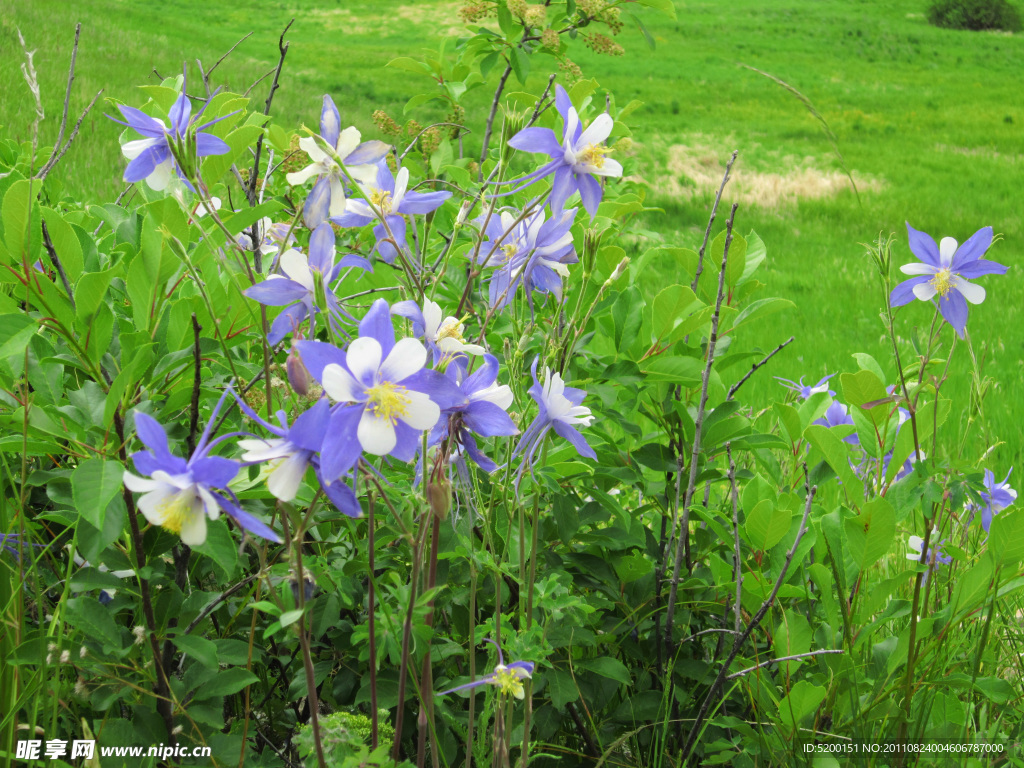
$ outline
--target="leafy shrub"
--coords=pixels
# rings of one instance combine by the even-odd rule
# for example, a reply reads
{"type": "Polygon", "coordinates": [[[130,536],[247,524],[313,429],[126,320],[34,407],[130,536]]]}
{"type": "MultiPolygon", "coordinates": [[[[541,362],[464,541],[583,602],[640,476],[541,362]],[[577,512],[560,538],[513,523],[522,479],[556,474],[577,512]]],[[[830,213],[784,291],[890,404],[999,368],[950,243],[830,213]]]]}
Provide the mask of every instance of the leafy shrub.
{"type": "Polygon", "coordinates": [[[956,29],[983,30],[994,29],[1018,32],[1022,27],[1020,14],[1016,7],[1005,0],[934,0],[928,11],[928,22],[935,26],[956,29]]]}

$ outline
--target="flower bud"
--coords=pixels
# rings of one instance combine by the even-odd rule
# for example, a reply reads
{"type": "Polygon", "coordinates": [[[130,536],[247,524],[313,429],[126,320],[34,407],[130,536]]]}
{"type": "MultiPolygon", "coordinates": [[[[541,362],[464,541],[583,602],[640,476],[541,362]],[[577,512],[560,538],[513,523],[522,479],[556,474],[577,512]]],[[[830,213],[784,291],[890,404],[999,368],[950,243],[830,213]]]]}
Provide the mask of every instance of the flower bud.
{"type": "Polygon", "coordinates": [[[449,481],[445,479],[428,482],[426,486],[426,495],[432,512],[440,519],[446,519],[451,506],[451,485],[449,481]]]}
{"type": "Polygon", "coordinates": [[[306,396],[309,392],[312,381],[311,375],[302,361],[297,349],[293,347],[288,356],[286,362],[286,369],[289,382],[296,393],[302,396],[306,396]]]}
{"type": "Polygon", "coordinates": [[[585,280],[592,273],[597,253],[600,247],[604,232],[591,228],[584,229],[582,260],[584,275],[585,280]]]}
{"type": "Polygon", "coordinates": [[[513,148],[507,143],[525,127],[528,119],[525,112],[521,113],[513,110],[508,110],[505,114],[501,129],[501,135],[499,151],[500,163],[505,166],[511,157],[513,148]]]}

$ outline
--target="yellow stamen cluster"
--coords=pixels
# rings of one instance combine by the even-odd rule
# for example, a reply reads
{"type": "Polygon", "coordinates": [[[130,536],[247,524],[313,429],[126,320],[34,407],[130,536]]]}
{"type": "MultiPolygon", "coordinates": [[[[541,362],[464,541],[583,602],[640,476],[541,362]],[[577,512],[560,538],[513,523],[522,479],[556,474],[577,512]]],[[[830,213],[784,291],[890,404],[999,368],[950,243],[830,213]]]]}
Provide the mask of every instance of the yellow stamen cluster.
{"type": "Polygon", "coordinates": [[[582,164],[590,165],[598,169],[604,168],[605,157],[613,151],[612,148],[602,145],[589,144],[577,156],[577,161],[582,164]]]}
{"type": "Polygon", "coordinates": [[[160,526],[173,533],[180,535],[183,526],[194,518],[196,513],[197,499],[192,493],[178,492],[168,497],[159,507],[159,511],[163,519],[160,526]]]}
{"type": "Polygon", "coordinates": [[[374,208],[380,211],[384,215],[389,215],[392,211],[392,197],[390,192],[382,189],[377,189],[370,193],[370,201],[374,208]]]}
{"type": "Polygon", "coordinates": [[[515,244],[505,244],[501,246],[501,249],[504,254],[506,263],[514,257],[518,251],[518,246],[515,244]]]}
{"type": "Polygon", "coordinates": [[[520,699],[524,698],[524,686],[522,681],[516,674],[505,667],[499,665],[495,670],[494,675],[494,685],[498,686],[501,694],[514,696],[516,698],[520,699]]]}
{"type": "Polygon", "coordinates": [[[953,286],[954,277],[949,268],[945,268],[936,273],[929,283],[933,286],[939,296],[944,297],[949,293],[953,286]]]}
{"type": "Polygon", "coordinates": [[[407,415],[411,399],[408,395],[408,391],[405,387],[388,382],[383,382],[367,389],[366,393],[368,397],[367,404],[374,416],[388,420],[392,425],[396,424],[398,418],[407,415]]]}
{"type": "Polygon", "coordinates": [[[462,333],[464,326],[455,318],[447,318],[441,325],[438,331],[436,340],[439,341],[446,338],[451,338],[461,343],[465,341],[462,333]]]}

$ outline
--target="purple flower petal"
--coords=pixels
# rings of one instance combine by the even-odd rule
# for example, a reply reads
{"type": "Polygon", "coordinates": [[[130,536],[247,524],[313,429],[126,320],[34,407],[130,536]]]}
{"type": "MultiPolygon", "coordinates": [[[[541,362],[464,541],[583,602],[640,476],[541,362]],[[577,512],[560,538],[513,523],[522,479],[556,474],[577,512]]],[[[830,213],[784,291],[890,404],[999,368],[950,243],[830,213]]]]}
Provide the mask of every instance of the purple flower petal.
{"type": "Polygon", "coordinates": [[[140,134],[148,138],[164,138],[166,134],[165,128],[160,121],[144,113],[140,110],[133,107],[121,105],[117,105],[119,110],[125,118],[127,125],[140,134]]]}
{"type": "Polygon", "coordinates": [[[444,191],[426,193],[410,192],[406,193],[397,209],[400,214],[424,214],[432,212],[442,205],[444,201],[451,197],[452,192],[444,191]]]}
{"type": "Polygon", "coordinates": [[[968,309],[966,300],[958,290],[951,290],[944,296],[939,298],[939,310],[943,317],[956,331],[960,338],[964,338],[964,331],[968,315],[968,309]]]}
{"type": "Polygon", "coordinates": [[[531,153],[538,153],[542,152],[554,158],[563,157],[564,151],[553,130],[547,128],[529,127],[520,131],[508,141],[509,146],[515,149],[531,153]]]}
{"type": "Polygon", "coordinates": [[[306,287],[295,281],[285,278],[278,277],[272,279],[268,279],[247,288],[243,291],[244,295],[262,304],[269,306],[286,306],[307,296],[310,292],[306,287]]]}
{"type": "Polygon", "coordinates": [[[975,233],[957,249],[951,265],[951,271],[963,274],[960,268],[980,259],[992,244],[993,234],[993,228],[989,226],[980,229],[975,233]]]}
{"type": "Polygon", "coordinates": [[[196,153],[198,157],[228,154],[231,150],[230,146],[223,140],[213,135],[205,133],[197,133],[196,138],[196,153]]]}
{"type": "Polygon", "coordinates": [[[158,166],[167,160],[170,154],[166,144],[156,144],[145,149],[129,163],[125,170],[123,180],[129,183],[135,183],[143,180],[150,176],[158,166]]]}
{"type": "Polygon", "coordinates": [[[505,411],[497,404],[483,400],[471,402],[463,411],[463,416],[466,426],[476,433],[484,437],[516,435],[519,431],[515,424],[505,411]]]}
{"type": "Polygon", "coordinates": [[[425,393],[444,411],[467,405],[468,401],[462,390],[447,377],[435,371],[424,369],[403,379],[401,384],[409,389],[425,393]]]}
{"type": "Polygon", "coordinates": [[[581,433],[574,427],[560,420],[555,420],[551,423],[556,433],[571,443],[580,455],[592,459],[596,459],[596,454],[581,433]]]}
{"type": "Polygon", "coordinates": [[[322,105],[322,109],[320,121],[320,134],[331,147],[336,147],[340,133],[340,114],[332,99],[329,95],[324,95],[322,105]]]}
{"type": "Polygon", "coordinates": [[[373,164],[381,160],[391,150],[391,145],[378,140],[371,140],[360,144],[356,149],[343,159],[344,163],[348,166],[373,164]]]}
{"type": "Polygon", "coordinates": [[[238,473],[239,465],[236,461],[216,456],[208,456],[204,458],[194,459],[188,463],[194,481],[216,488],[226,488],[238,473]]]}
{"type": "Polygon", "coordinates": [[[584,208],[585,208],[592,218],[596,215],[597,210],[602,198],[602,190],[600,184],[593,176],[586,174],[577,174],[576,178],[584,208]]]}
{"type": "Polygon", "coordinates": [[[317,403],[299,416],[295,421],[288,433],[288,440],[298,447],[309,451],[320,452],[330,419],[330,405],[327,399],[321,398],[317,403]]]}
{"type": "Polygon", "coordinates": [[[330,421],[321,450],[320,466],[324,478],[332,483],[346,474],[358,462],[362,449],[356,435],[358,425],[365,407],[362,404],[338,407],[332,410],[330,421]]]}
{"type": "Polygon", "coordinates": [[[377,299],[359,324],[359,337],[372,337],[380,344],[382,352],[382,359],[386,359],[394,346],[395,339],[389,306],[385,299],[377,299]]]}
{"type": "Polygon", "coordinates": [[[324,492],[337,509],[347,516],[353,518],[362,517],[362,510],[355,493],[349,485],[340,479],[326,484],[318,471],[317,475],[324,492]]]}
{"type": "Polygon", "coordinates": [[[329,223],[323,222],[315,228],[310,238],[309,251],[309,268],[319,272],[323,275],[329,275],[333,268],[336,238],[333,230],[329,223]]]}
{"type": "Polygon", "coordinates": [[[344,352],[333,345],[324,342],[307,340],[295,342],[295,346],[298,350],[303,363],[311,375],[317,382],[322,384],[323,369],[330,364],[337,364],[346,369],[346,357],[344,352]]]}
{"type": "Polygon", "coordinates": [[[955,270],[960,276],[967,279],[971,279],[990,274],[1006,274],[1008,267],[990,260],[979,259],[968,263],[955,270]]]}
{"type": "Polygon", "coordinates": [[[561,211],[566,201],[579,187],[576,176],[569,165],[562,165],[555,171],[551,189],[550,205],[552,211],[561,211]]]}
{"type": "Polygon", "coordinates": [[[281,537],[272,529],[257,518],[243,510],[238,506],[219,494],[214,494],[219,504],[228,516],[244,530],[255,535],[276,543],[282,543],[281,537]]]}
{"type": "Polygon", "coordinates": [[[913,254],[922,261],[936,267],[941,267],[939,251],[934,239],[929,235],[915,229],[906,223],[908,234],[908,240],[909,246],[913,254]]]}
{"type": "Polygon", "coordinates": [[[183,90],[174,103],[169,111],[169,115],[172,125],[172,131],[180,136],[184,135],[191,113],[191,104],[185,92],[185,85],[183,82],[183,90]]]}
{"type": "Polygon", "coordinates": [[[298,303],[284,310],[273,322],[267,336],[268,343],[273,346],[281,342],[289,333],[293,333],[307,317],[308,311],[304,303],[298,303]]]}
{"type": "Polygon", "coordinates": [[[902,306],[916,299],[913,290],[914,286],[919,284],[926,283],[932,279],[932,275],[922,275],[903,281],[894,288],[890,295],[890,304],[894,307],[902,306]]]}
{"type": "Polygon", "coordinates": [[[330,180],[327,175],[323,175],[318,178],[304,204],[303,211],[304,222],[309,229],[315,229],[326,221],[328,215],[331,199],[331,191],[330,180]]]}

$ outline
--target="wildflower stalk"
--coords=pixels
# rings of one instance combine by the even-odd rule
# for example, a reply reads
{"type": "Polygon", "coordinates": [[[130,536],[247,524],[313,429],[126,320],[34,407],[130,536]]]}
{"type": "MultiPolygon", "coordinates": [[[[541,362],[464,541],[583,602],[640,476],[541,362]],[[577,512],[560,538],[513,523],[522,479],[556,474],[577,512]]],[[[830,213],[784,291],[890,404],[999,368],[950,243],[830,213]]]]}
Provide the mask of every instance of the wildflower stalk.
{"type": "Polygon", "coordinates": [[[377,686],[376,625],[375,572],[375,504],[374,493],[370,491],[367,498],[368,510],[368,569],[370,575],[368,589],[368,633],[371,719],[371,749],[375,750],[379,744],[379,724],[377,686]]]}
{"type": "MultiPolygon", "coordinates": [[[[899,725],[898,740],[902,742],[906,739],[910,721],[913,692],[913,674],[916,657],[916,634],[921,598],[921,588],[927,571],[916,573],[910,620],[908,643],[908,653],[904,678],[904,692],[902,704],[903,716],[899,725]]],[[[932,532],[931,520],[926,520],[922,548],[922,556],[930,554],[934,557],[929,548],[929,543],[932,532]]]]}
{"type": "MultiPolygon", "coordinates": [[[[695,426],[687,486],[685,490],[681,520],[675,550],[675,559],[668,603],[666,609],[666,620],[664,641],[667,649],[671,648],[674,612],[677,598],[680,575],[685,555],[687,570],[692,567],[689,555],[689,510],[695,490],[703,427],[705,418],[711,372],[714,361],[720,315],[724,294],[725,274],[728,256],[733,236],[733,223],[738,204],[734,204],[726,225],[726,238],[723,251],[715,309],[711,322],[711,330],[707,346],[707,358],[703,374],[701,393],[696,416],[694,420],[695,426]]],[[[678,506],[674,514],[679,515],[678,506]]]]}

